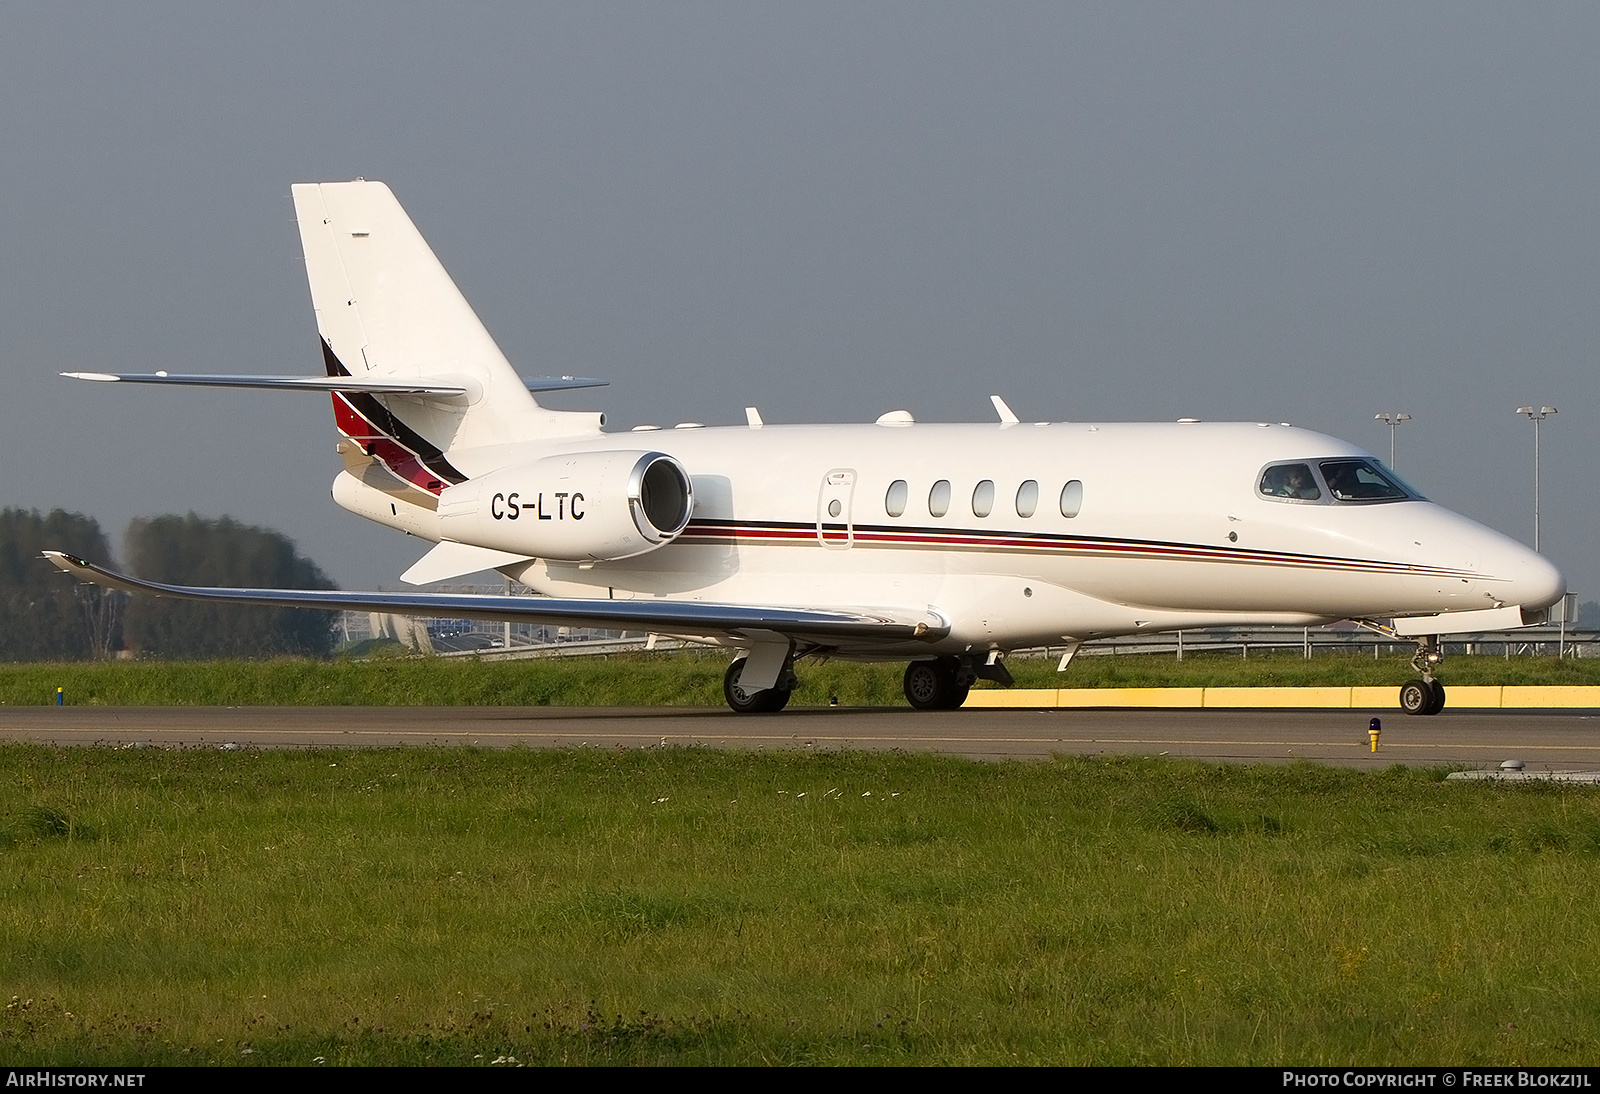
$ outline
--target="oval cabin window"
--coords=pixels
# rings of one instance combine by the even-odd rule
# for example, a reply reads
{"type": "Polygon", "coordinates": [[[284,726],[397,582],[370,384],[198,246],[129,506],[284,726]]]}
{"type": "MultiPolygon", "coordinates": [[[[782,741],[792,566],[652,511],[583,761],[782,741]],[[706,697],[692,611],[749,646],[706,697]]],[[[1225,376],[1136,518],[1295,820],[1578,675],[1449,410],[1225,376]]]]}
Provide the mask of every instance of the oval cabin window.
{"type": "Polygon", "coordinates": [[[904,480],[896,480],[889,486],[885,500],[885,506],[888,517],[900,517],[905,513],[908,497],[908,483],[904,480]]]}
{"type": "Polygon", "coordinates": [[[1081,510],[1083,497],[1083,485],[1080,480],[1071,480],[1064,485],[1060,497],[1060,511],[1063,517],[1070,518],[1076,517],[1081,510]]]}
{"type": "Polygon", "coordinates": [[[975,487],[972,497],[972,511],[975,517],[987,517],[993,510],[995,491],[993,480],[983,480],[975,487]]]}
{"type": "Polygon", "coordinates": [[[951,498],[951,483],[947,480],[940,480],[935,483],[930,491],[928,505],[930,515],[934,517],[943,517],[948,512],[951,498]]]}
{"type": "Polygon", "coordinates": [[[1025,518],[1033,516],[1037,508],[1038,498],[1038,483],[1034,480],[1027,480],[1021,484],[1017,492],[1015,505],[1017,516],[1025,518]]]}

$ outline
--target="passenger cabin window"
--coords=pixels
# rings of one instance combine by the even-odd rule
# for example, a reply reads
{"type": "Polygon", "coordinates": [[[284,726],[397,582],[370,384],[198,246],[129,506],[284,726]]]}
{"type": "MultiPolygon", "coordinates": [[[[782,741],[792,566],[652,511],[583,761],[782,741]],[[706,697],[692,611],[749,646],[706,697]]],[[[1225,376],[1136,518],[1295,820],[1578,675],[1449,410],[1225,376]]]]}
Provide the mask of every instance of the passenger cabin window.
{"type": "Polygon", "coordinates": [[[1037,509],[1038,497],[1038,483],[1034,480],[1027,480],[1021,484],[1017,492],[1015,504],[1017,515],[1024,518],[1032,517],[1037,509]]]}
{"type": "Polygon", "coordinates": [[[908,497],[908,483],[904,480],[896,480],[889,486],[885,500],[885,506],[888,517],[900,517],[905,513],[908,497]]]}
{"type": "Polygon", "coordinates": [[[1294,463],[1269,467],[1264,473],[1259,485],[1259,492],[1265,496],[1298,500],[1312,501],[1321,499],[1321,491],[1309,465],[1304,463],[1294,463]]]}
{"type": "Polygon", "coordinates": [[[951,483],[947,480],[940,480],[933,485],[930,491],[928,505],[930,515],[934,517],[943,517],[948,512],[951,498],[951,483]]]}
{"type": "Polygon", "coordinates": [[[972,511],[975,517],[988,517],[993,509],[995,493],[995,488],[993,480],[982,480],[975,488],[972,497],[972,511]]]}
{"type": "Polygon", "coordinates": [[[1369,461],[1356,459],[1321,461],[1319,466],[1333,499],[1340,501],[1382,501],[1405,500],[1412,496],[1404,487],[1369,461]]]}
{"type": "Polygon", "coordinates": [[[1060,495],[1060,510],[1062,517],[1073,518],[1077,516],[1081,510],[1083,497],[1083,485],[1080,480],[1071,480],[1065,484],[1060,495]]]}

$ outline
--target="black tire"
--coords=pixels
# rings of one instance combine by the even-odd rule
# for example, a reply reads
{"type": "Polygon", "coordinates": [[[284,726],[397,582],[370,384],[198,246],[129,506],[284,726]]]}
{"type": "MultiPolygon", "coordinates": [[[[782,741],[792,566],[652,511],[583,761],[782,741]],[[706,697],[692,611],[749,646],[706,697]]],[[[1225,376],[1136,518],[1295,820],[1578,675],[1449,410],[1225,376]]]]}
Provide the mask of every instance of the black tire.
{"type": "Polygon", "coordinates": [[[956,682],[956,666],[952,659],[914,661],[909,664],[903,679],[903,690],[910,705],[917,710],[949,710],[959,708],[968,696],[969,686],[958,686],[956,682]]]}
{"type": "Polygon", "coordinates": [[[1428,715],[1434,713],[1435,692],[1429,681],[1418,678],[1407,682],[1401,687],[1399,695],[1400,706],[1405,714],[1415,716],[1428,715]]]}
{"type": "Polygon", "coordinates": [[[1432,696],[1429,706],[1425,713],[1430,716],[1440,713],[1444,708],[1446,700],[1445,690],[1442,684],[1436,680],[1424,681],[1429,685],[1432,696]]]}
{"type": "Polygon", "coordinates": [[[948,701],[948,695],[953,683],[936,661],[913,661],[908,665],[903,678],[903,691],[910,705],[916,710],[932,710],[945,709],[948,701]]]}
{"type": "Polygon", "coordinates": [[[785,707],[791,696],[791,691],[786,688],[775,688],[749,692],[737,685],[737,680],[745,665],[747,658],[737,658],[726,670],[724,678],[724,696],[729,708],[736,713],[746,714],[761,713],[776,713],[785,707]]]}

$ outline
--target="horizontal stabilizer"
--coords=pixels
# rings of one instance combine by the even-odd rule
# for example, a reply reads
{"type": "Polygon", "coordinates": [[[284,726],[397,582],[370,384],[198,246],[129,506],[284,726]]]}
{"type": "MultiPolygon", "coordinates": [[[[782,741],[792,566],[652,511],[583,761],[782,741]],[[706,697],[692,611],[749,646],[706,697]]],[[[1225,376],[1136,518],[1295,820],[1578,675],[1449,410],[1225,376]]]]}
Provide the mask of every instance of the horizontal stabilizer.
{"type": "MultiPolygon", "coordinates": [[[[147,373],[109,373],[84,371],[60,373],[65,377],[96,382],[117,382],[190,386],[329,392],[335,391],[356,393],[460,396],[469,393],[469,386],[442,380],[416,381],[329,376],[239,375],[147,373]]],[[[531,392],[560,391],[608,386],[608,381],[587,377],[566,376],[552,377],[522,377],[523,384],[531,392]]]]}
{"type": "Polygon", "coordinates": [[[389,379],[362,379],[346,376],[209,375],[205,374],[134,373],[65,372],[61,376],[98,382],[118,382],[191,386],[356,393],[460,396],[469,393],[467,386],[441,381],[409,381],[389,379]]]}
{"type": "Polygon", "coordinates": [[[418,585],[447,580],[465,575],[493,569],[500,566],[528,561],[532,556],[523,555],[465,544],[444,541],[439,543],[401,575],[401,580],[409,584],[418,585]]]}
{"type": "Polygon", "coordinates": [[[522,377],[522,382],[529,391],[536,392],[555,391],[608,386],[608,381],[587,377],[561,376],[559,377],[522,377]]]}
{"type": "Polygon", "coordinates": [[[885,642],[934,642],[949,634],[950,623],[935,610],[889,609],[818,610],[783,606],[728,605],[695,601],[568,599],[488,594],[362,592],[190,587],[153,582],[118,573],[56,550],[42,555],[60,569],[86,582],[131,593],[144,593],[190,600],[329,610],[375,611],[417,616],[527,622],[658,633],[700,640],[750,642],[753,635],[766,642],[776,636],[839,647],[855,641],[881,648],[885,642]]]}

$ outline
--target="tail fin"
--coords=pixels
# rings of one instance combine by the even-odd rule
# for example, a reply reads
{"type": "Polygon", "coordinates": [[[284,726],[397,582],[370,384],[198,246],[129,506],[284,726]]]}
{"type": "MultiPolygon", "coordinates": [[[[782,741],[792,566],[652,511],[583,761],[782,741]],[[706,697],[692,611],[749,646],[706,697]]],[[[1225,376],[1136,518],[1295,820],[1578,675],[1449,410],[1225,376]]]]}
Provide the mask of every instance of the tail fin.
{"type": "Polygon", "coordinates": [[[599,431],[600,415],[552,411],[539,406],[386,185],[358,179],[354,182],[295,185],[292,190],[327,373],[361,378],[448,383],[466,389],[462,396],[335,392],[332,397],[340,430],[404,479],[433,493],[464,478],[460,451],[516,441],[599,431]]]}

